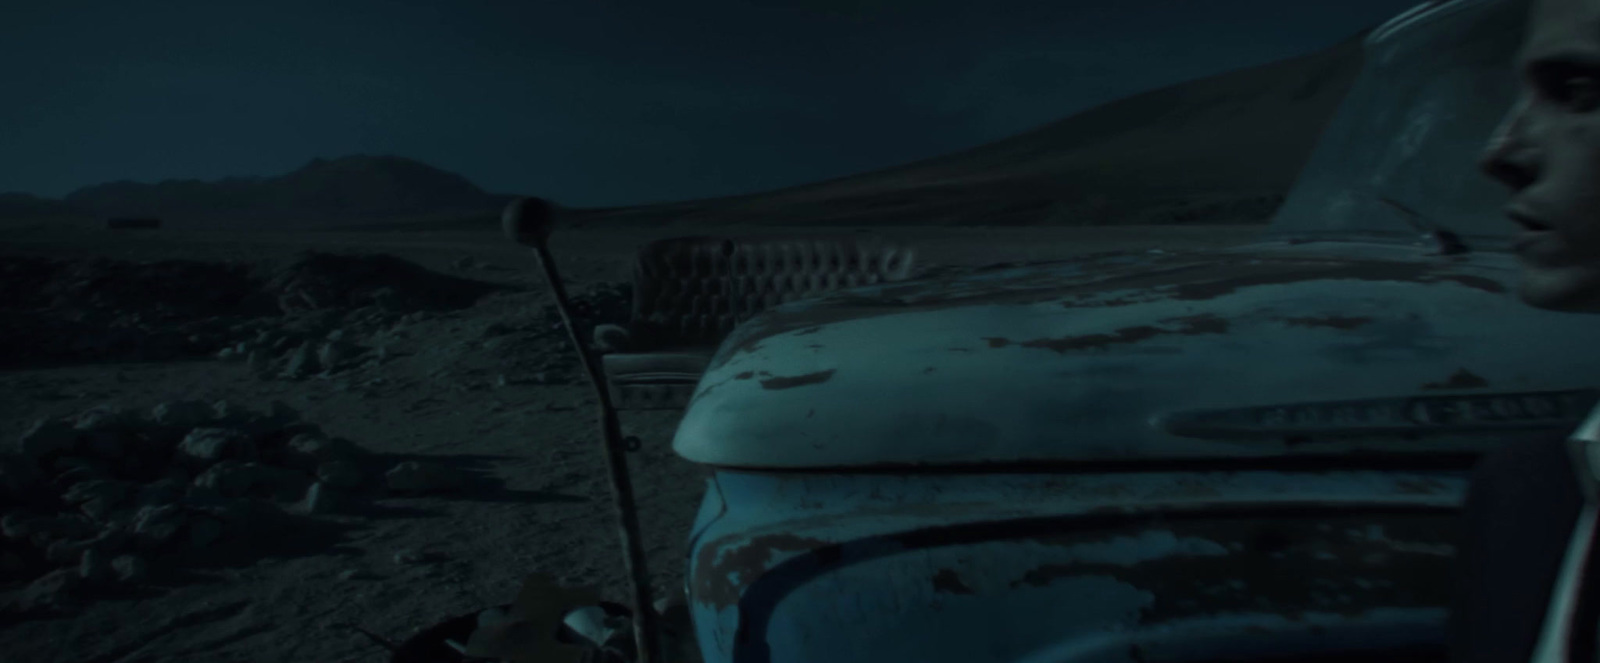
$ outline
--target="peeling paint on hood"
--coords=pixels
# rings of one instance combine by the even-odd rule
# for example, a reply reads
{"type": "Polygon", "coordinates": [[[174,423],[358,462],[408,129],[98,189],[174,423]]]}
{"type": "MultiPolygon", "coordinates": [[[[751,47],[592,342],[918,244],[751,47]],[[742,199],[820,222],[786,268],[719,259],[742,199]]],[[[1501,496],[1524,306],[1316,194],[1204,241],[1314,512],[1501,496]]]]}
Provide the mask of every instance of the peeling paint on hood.
{"type": "Polygon", "coordinates": [[[1462,449],[1398,439],[1327,442],[1191,439],[1151,424],[1174,412],[1321,401],[1587,388],[1600,368],[1600,356],[1574,355],[1562,349],[1581,346],[1600,331],[1600,318],[1528,309],[1510,294],[1516,273],[1511,256],[1495,253],[1435,257],[1415,247],[1375,244],[1294,244],[1284,242],[1206,253],[1123,256],[852,289],[775,308],[741,325],[721,348],[700,385],[676,436],[675,450],[691,461],[721,466],[799,468],[1117,460],[1421,450],[1462,449]]]}

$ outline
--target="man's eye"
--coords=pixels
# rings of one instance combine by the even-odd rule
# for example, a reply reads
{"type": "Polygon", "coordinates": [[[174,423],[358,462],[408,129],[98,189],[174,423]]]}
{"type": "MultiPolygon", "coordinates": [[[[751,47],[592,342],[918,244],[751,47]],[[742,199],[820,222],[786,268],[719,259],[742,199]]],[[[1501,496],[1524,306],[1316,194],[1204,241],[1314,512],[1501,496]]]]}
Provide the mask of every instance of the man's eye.
{"type": "Polygon", "coordinates": [[[1564,73],[1563,75],[1548,77],[1545,86],[1545,94],[1549,99],[1574,112],[1589,112],[1600,109],[1600,77],[1590,74],[1564,73]]]}

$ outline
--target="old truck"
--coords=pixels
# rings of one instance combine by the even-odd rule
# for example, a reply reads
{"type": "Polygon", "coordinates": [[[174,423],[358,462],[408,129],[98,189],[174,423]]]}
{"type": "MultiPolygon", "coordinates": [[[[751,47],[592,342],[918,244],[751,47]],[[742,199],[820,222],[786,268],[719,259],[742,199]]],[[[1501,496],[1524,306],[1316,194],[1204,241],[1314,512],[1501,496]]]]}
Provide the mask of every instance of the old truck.
{"type": "Polygon", "coordinates": [[[1515,95],[1511,67],[1528,3],[1514,0],[1426,2],[1369,34],[1364,68],[1261,243],[1221,251],[1123,255],[852,288],[778,306],[739,325],[710,361],[675,436],[676,453],[713,471],[692,537],[686,592],[705,661],[737,663],[1441,660],[1453,543],[1468,467],[1482,450],[1569,431],[1595,402],[1600,355],[1581,351],[1600,331],[1600,317],[1540,312],[1517,302],[1503,192],[1475,171],[1476,153],[1515,95]]]}
{"type": "MultiPolygon", "coordinates": [[[[1361,72],[1261,242],[1224,250],[1126,254],[857,285],[781,303],[737,324],[715,353],[700,362],[673,448],[711,473],[690,544],[685,595],[700,653],[712,663],[997,663],[1442,661],[1456,524],[1471,464],[1485,449],[1566,434],[1599,399],[1600,354],[1581,351],[1600,334],[1600,317],[1538,311],[1517,301],[1511,224],[1499,215],[1506,195],[1475,170],[1478,150],[1514,97],[1513,62],[1528,0],[1453,0],[1421,4],[1368,34],[1361,72]]],[[[602,421],[638,607],[651,605],[615,412],[601,387],[602,421]]],[[[519,201],[506,214],[507,233],[538,250],[560,301],[566,301],[547,251],[549,205],[519,201]]],[[[692,291],[694,311],[727,311],[728,290],[692,291]]],[[[644,610],[635,628],[643,653],[656,650],[655,612],[644,610]]],[[[811,277],[846,268],[829,260],[799,267],[811,277]]],[[[597,387],[605,386],[600,360],[587,351],[584,362],[597,387]]]]}

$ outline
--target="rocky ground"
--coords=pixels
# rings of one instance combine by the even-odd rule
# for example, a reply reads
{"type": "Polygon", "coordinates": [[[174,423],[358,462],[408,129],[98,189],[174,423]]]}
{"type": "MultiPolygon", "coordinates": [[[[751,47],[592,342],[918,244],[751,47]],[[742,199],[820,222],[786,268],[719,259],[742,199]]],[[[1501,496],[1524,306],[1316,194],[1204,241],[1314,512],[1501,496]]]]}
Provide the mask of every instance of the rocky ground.
{"type": "MultiPolygon", "coordinates": [[[[391,655],[357,627],[397,642],[446,619],[510,602],[531,572],[624,604],[627,598],[590,392],[527,253],[491,233],[117,234],[36,230],[0,235],[0,508],[0,648],[11,661],[384,661],[391,655]]],[[[929,266],[1049,259],[1102,251],[1215,246],[1242,242],[1256,227],[1017,230],[897,229],[929,266]]],[[[685,539],[702,489],[702,471],[672,456],[670,442],[677,412],[624,412],[624,429],[644,442],[630,457],[657,596],[681,593],[685,539]]],[[[558,235],[555,248],[588,324],[626,318],[631,253],[656,231],[583,231],[558,235]]]]}

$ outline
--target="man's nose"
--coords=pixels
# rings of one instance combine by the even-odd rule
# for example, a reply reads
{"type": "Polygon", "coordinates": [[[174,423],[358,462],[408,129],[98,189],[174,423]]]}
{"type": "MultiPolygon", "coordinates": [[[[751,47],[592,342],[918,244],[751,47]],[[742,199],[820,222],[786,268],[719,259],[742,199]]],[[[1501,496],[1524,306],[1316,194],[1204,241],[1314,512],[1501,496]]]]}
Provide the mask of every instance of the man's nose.
{"type": "Polygon", "coordinates": [[[1491,137],[1479,158],[1480,169],[1488,175],[1516,191],[1531,185],[1538,177],[1538,158],[1536,149],[1528,139],[1524,104],[1519,104],[1505,119],[1491,137]]]}

